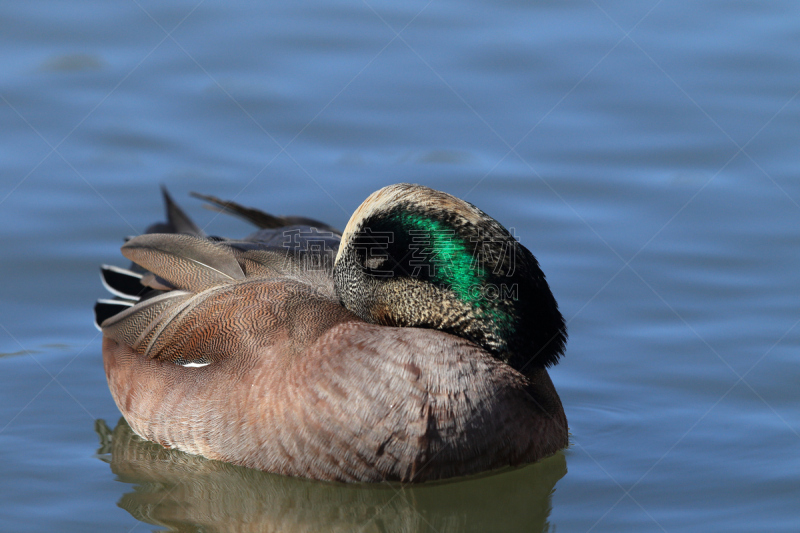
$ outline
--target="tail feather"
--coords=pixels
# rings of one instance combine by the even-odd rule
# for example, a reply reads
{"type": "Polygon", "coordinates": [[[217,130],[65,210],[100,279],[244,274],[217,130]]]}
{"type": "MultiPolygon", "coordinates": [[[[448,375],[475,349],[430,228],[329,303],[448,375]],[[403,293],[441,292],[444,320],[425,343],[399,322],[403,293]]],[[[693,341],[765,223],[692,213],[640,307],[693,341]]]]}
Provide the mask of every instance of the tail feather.
{"type": "Polygon", "coordinates": [[[136,303],[130,300],[110,299],[98,299],[94,308],[95,322],[94,320],[95,327],[102,332],[102,325],[104,321],[128,309],[136,303]]]}
{"type": "Polygon", "coordinates": [[[239,217],[261,229],[274,229],[288,226],[301,225],[316,227],[320,230],[333,232],[339,234],[339,230],[319,221],[305,217],[291,216],[276,216],[254,208],[246,207],[231,201],[223,200],[213,196],[193,192],[189,193],[194,197],[205,201],[211,204],[204,206],[209,209],[239,217]]]}
{"type": "Polygon", "coordinates": [[[180,207],[172,198],[166,187],[162,185],[161,189],[164,201],[167,218],[167,222],[162,222],[153,224],[147,228],[146,233],[175,233],[192,235],[200,237],[206,237],[205,232],[195,224],[192,220],[180,207]]]}
{"type": "Polygon", "coordinates": [[[139,300],[147,288],[142,285],[142,274],[131,270],[111,265],[101,265],[101,279],[104,286],[107,290],[115,296],[131,300],[139,300]]]}

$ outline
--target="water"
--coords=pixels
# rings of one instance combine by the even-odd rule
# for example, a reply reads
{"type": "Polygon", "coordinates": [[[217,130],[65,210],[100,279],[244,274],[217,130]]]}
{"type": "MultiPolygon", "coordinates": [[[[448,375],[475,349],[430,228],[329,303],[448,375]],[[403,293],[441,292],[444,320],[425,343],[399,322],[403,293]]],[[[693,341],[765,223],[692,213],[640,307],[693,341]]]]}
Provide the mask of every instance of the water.
{"type": "Polygon", "coordinates": [[[273,527],[277,530],[432,531],[797,531],[800,488],[800,417],[796,407],[800,269],[800,187],[796,179],[800,75],[800,4],[784,1],[313,2],[293,5],[204,1],[137,1],[4,3],[0,8],[0,237],[3,246],[0,335],[0,531],[143,531],[161,528],[217,530],[273,527]],[[569,324],[568,354],[551,373],[568,415],[573,445],[562,454],[527,468],[429,487],[346,487],[272,476],[203,461],[135,442],[120,425],[113,445],[100,446],[119,418],[103,375],[99,336],[91,324],[93,299],[103,296],[96,265],[117,262],[121,236],[138,233],[161,216],[157,185],[162,182],[212,234],[245,235],[245,224],[203,210],[186,195],[191,189],[285,214],[307,214],[341,227],[362,199],[382,185],[404,181],[423,183],[469,200],[508,226],[537,255],[569,324]]]}

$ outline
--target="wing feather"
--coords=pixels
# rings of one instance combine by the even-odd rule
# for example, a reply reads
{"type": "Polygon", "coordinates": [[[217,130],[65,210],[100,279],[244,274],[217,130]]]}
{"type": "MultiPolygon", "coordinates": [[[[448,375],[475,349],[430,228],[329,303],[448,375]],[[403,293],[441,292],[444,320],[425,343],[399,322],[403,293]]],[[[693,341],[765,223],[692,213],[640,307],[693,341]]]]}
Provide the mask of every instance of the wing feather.
{"type": "Polygon", "coordinates": [[[231,248],[223,244],[192,236],[177,234],[144,234],[129,240],[121,249],[124,256],[180,289],[198,292],[208,287],[246,278],[231,248]]]}

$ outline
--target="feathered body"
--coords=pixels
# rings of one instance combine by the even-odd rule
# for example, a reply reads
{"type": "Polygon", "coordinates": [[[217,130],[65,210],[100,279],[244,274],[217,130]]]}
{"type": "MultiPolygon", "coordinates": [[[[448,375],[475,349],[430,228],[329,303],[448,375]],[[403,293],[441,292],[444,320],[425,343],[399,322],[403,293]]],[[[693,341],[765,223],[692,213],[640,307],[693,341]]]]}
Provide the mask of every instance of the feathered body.
{"type": "Polygon", "coordinates": [[[210,197],[202,197],[259,225],[263,229],[242,241],[207,238],[167,196],[168,222],[152,228],[160,232],[132,238],[121,251],[139,266],[134,272],[104,266],[104,281],[120,298],[100,301],[96,309],[104,333],[103,356],[111,394],[134,431],[146,439],[194,454],[277,473],[338,481],[421,481],[464,475],[538,460],[568,445],[567,422],[561,403],[546,370],[563,351],[566,335],[563,320],[536,260],[499,223],[470,204],[425,187],[400,184],[377,191],[354,213],[343,234],[312,219],[273,216],[210,197]]]}

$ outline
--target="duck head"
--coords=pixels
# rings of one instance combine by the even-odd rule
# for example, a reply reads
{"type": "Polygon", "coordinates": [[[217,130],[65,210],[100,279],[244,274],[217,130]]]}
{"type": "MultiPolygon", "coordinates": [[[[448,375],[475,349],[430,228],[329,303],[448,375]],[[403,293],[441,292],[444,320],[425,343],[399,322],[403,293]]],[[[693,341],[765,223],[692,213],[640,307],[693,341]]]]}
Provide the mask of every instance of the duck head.
{"type": "Polygon", "coordinates": [[[567,336],[564,320],[535,257],[498,222],[473,205],[448,194],[418,185],[399,184],[386,187],[369,196],[353,214],[343,233],[333,272],[336,293],[344,306],[367,322],[389,326],[429,328],[448,332],[478,344],[494,356],[525,374],[555,364],[563,353],[567,336]]]}

